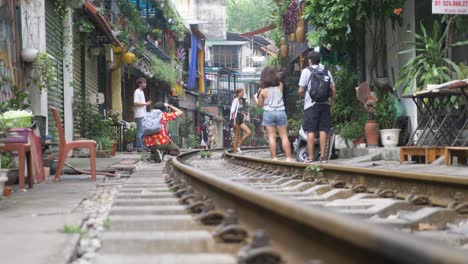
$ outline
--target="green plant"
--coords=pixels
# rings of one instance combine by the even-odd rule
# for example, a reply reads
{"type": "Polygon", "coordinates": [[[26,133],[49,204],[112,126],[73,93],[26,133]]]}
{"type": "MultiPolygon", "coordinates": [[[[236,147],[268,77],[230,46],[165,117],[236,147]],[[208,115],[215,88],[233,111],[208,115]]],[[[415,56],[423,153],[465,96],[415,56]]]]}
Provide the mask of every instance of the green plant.
{"type": "Polygon", "coordinates": [[[82,230],[80,226],[78,225],[69,225],[65,224],[63,228],[63,232],[67,234],[78,234],[82,235],[86,234],[86,231],[82,230]]]}
{"type": "Polygon", "coordinates": [[[105,229],[110,229],[111,225],[111,221],[110,218],[106,218],[104,221],[103,225],[105,229]]]}
{"type": "Polygon", "coordinates": [[[270,66],[276,68],[280,67],[285,64],[285,59],[280,56],[277,54],[269,57],[268,58],[266,61],[265,66],[270,66]]]}
{"type": "Polygon", "coordinates": [[[361,139],[365,137],[364,125],[363,123],[358,121],[353,121],[355,122],[350,122],[340,125],[339,134],[342,138],[348,140],[361,139]]]}
{"type": "Polygon", "coordinates": [[[0,168],[4,168],[6,169],[15,167],[13,161],[9,152],[0,152],[0,168]]]}
{"type": "Polygon", "coordinates": [[[155,78],[160,81],[165,83],[170,86],[172,86],[176,81],[177,75],[176,71],[172,65],[163,61],[155,56],[152,56],[152,58],[151,71],[155,78]]]}
{"type": "Polygon", "coordinates": [[[188,134],[187,141],[187,147],[190,148],[195,148],[197,143],[196,144],[196,139],[195,135],[191,134],[189,136],[188,134]]]}
{"type": "Polygon", "coordinates": [[[83,16],[77,21],[76,25],[80,28],[79,29],[80,32],[89,33],[94,31],[95,29],[95,25],[87,18],[83,16]]]}
{"type": "Polygon", "coordinates": [[[375,104],[374,118],[379,125],[379,129],[391,129],[396,127],[396,122],[398,117],[397,114],[397,109],[396,104],[394,98],[388,94],[383,94],[375,104]]]}
{"type": "Polygon", "coordinates": [[[149,31],[149,27],[147,23],[142,19],[141,15],[141,11],[136,8],[132,1],[128,0],[117,0],[121,12],[127,23],[127,28],[131,31],[129,32],[146,33],[149,31]]]}
{"type": "MultiPolygon", "coordinates": [[[[109,137],[114,143],[117,138],[117,134],[114,128],[114,121],[110,119],[104,118],[104,116],[98,112],[96,106],[92,105],[87,98],[81,98],[76,100],[74,104],[74,113],[75,123],[81,136],[86,138],[93,139],[100,141],[104,137],[109,137]]],[[[103,140],[107,143],[106,139],[103,140]]],[[[80,96],[75,97],[80,98],[80,96]]]]}
{"type": "Polygon", "coordinates": [[[34,71],[32,79],[32,84],[36,85],[41,91],[46,90],[50,87],[55,74],[53,63],[51,57],[46,53],[39,53],[33,62],[33,67],[34,71]]]}
{"type": "Polygon", "coordinates": [[[362,111],[357,100],[356,95],[355,88],[358,81],[358,76],[348,67],[343,67],[340,71],[334,73],[334,77],[336,85],[336,97],[333,109],[331,116],[332,124],[335,126],[340,126],[358,119],[362,115],[362,111]]]}
{"type": "Polygon", "coordinates": [[[446,45],[446,37],[448,33],[449,26],[442,33],[440,30],[440,23],[435,19],[433,26],[432,37],[421,22],[420,25],[422,35],[411,31],[407,31],[415,37],[415,41],[407,41],[406,44],[413,46],[412,48],[399,52],[399,54],[405,54],[417,51],[417,56],[410,59],[400,70],[400,76],[395,85],[395,88],[399,88],[402,85],[401,89],[404,94],[422,90],[429,84],[440,84],[452,80],[453,72],[462,77],[460,69],[454,62],[447,58],[447,52],[449,47],[467,45],[468,41],[460,42],[450,45],[446,45]]]}
{"type": "MultiPolygon", "coordinates": [[[[134,125],[129,125],[127,129],[125,131],[124,135],[124,139],[125,143],[133,143],[135,141],[136,137],[136,126],[134,125]]],[[[133,124],[135,124],[134,122],[133,124]]]]}
{"type": "Polygon", "coordinates": [[[97,145],[97,150],[110,150],[115,141],[110,137],[108,136],[102,136],[95,138],[97,145]]]}
{"type": "Polygon", "coordinates": [[[354,42],[359,36],[356,32],[362,32],[368,20],[376,19],[382,21],[389,19],[393,25],[402,23],[401,12],[395,12],[396,9],[403,7],[406,0],[391,0],[377,1],[359,0],[353,1],[331,0],[309,0],[303,15],[304,19],[315,27],[313,31],[308,34],[309,42],[309,46],[320,46],[326,43],[331,43],[335,50],[346,51],[349,49],[349,41],[354,42]]]}
{"type": "Polygon", "coordinates": [[[305,172],[310,174],[314,177],[323,177],[323,169],[321,165],[315,164],[310,164],[312,165],[308,165],[304,170],[305,172]]]}
{"type": "Polygon", "coordinates": [[[208,151],[206,151],[206,155],[209,159],[212,155],[212,152],[208,151]]]}
{"type": "Polygon", "coordinates": [[[200,156],[203,158],[207,156],[207,151],[202,150],[202,151],[199,152],[200,156]]]}

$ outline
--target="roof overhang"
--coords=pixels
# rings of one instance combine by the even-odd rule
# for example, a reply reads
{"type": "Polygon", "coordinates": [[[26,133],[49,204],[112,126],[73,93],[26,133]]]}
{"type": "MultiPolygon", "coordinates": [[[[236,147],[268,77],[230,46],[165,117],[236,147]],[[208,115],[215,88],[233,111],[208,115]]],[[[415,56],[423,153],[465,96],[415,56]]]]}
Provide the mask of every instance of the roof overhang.
{"type": "Polygon", "coordinates": [[[112,29],[109,23],[98,11],[96,7],[92,3],[87,0],[84,5],[85,5],[85,9],[92,17],[99,27],[106,35],[112,42],[113,45],[118,46],[122,46],[119,40],[113,35],[112,30],[112,29]]]}

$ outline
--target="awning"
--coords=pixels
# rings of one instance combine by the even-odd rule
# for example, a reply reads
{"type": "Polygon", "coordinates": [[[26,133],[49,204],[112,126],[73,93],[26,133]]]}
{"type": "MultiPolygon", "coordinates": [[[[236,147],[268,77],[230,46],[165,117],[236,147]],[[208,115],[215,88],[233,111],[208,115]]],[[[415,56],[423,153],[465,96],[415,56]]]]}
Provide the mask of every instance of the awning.
{"type": "Polygon", "coordinates": [[[115,46],[122,46],[119,40],[113,35],[111,26],[110,25],[106,18],[105,18],[99,13],[97,9],[92,3],[87,0],[85,3],[85,8],[87,12],[91,14],[93,18],[99,27],[107,36],[112,42],[115,46]]]}

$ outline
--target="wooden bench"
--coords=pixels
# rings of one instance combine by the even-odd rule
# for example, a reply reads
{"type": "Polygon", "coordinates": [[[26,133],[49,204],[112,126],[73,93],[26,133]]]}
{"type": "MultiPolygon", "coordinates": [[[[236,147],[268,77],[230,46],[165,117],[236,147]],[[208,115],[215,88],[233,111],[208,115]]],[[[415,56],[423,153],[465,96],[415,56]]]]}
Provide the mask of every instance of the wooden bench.
{"type": "Polygon", "coordinates": [[[444,154],[444,147],[439,147],[419,146],[404,146],[406,147],[401,147],[400,152],[400,162],[408,161],[407,160],[408,156],[424,156],[425,158],[425,164],[429,164],[433,162],[439,157],[443,156],[444,154]]]}
{"type": "Polygon", "coordinates": [[[468,147],[463,147],[461,146],[457,147],[454,146],[450,147],[446,147],[445,150],[445,162],[447,166],[453,165],[452,164],[452,157],[455,156],[458,158],[458,164],[462,164],[467,165],[468,151],[468,147]]]}

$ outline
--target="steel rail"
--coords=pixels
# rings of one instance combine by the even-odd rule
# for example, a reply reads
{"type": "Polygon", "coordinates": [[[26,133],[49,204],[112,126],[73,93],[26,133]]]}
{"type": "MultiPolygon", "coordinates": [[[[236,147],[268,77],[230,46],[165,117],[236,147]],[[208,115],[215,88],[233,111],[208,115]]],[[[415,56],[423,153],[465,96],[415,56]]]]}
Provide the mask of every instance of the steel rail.
{"type": "MultiPolygon", "coordinates": [[[[433,243],[380,226],[362,221],[346,215],[338,214],[321,207],[307,206],[266,193],[251,188],[235,182],[224,179],[218,175],[213,175],[183,163],[184,160],[198,152],[194,151],[179,156],[172,159],[172,163],[177,172],[183,174],[188,182],[201,192],[216,197],[215,203],[219,205],[228,205],[233,206],[240,211],[240,220],[248,222],[252,220],[257,227],[263,227],[272,234],[272,238],[291,254],[309,257],[322,253],[327,255],[328,262],[338,263],[344,261],[348,263],[376,262],[383,263],[465,263],[468,258],[468,254],[443,244],[433,243]],[[317,248],[314,252],[312,245],[317,248]],[[334,253],[335,257],[328,255],[334,253]]],[[[255,161],[260,162],[258,158],[248,158],[255,161]]],[[[282,162],[273,162],[278,166],[282,162]]]]}
{"type": "MultiPolygon", "coordinates": [[[[363,168],[329,163],[321,165],[326,178],[343,180],[348,184],[362,184],[367,185],[368,189],[372,191],[376,189],[394,189],[398,198],[404,198],[411,194],[426,195],[430,200],[431,204],[445,207],[454,202],[457,195],[463,197],[468,197],[468,177],[426,173],[411,172],[371,168],[363,168]]],[[[309,164],[296,162],[274,161],[260,158],[238,155],[227,152],[224,153],[227,157],[254,165],[280,170],[302,174],[304,170],[309,164]]]]}

